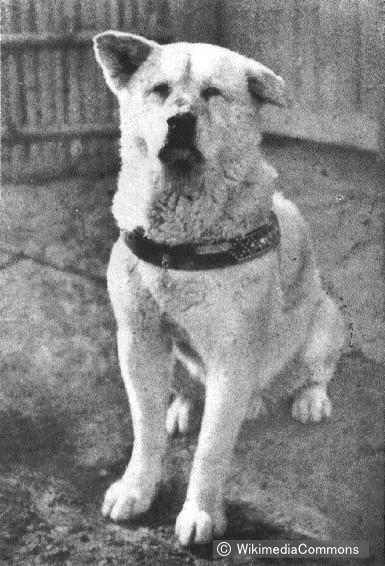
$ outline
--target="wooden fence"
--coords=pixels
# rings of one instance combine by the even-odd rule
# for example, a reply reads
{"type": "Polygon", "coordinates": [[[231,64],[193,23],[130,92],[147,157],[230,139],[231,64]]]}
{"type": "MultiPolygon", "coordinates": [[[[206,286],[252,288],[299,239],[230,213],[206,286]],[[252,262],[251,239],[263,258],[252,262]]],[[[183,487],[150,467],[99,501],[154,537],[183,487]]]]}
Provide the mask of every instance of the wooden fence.
{"type": "Polygon", "coordinates": [[[223,4],[221,34],[224,40],[224,45],[256,58],[281,74],[288,83],[293,102],[291,108],[284,114],[271,107],[265,109],[266,127],[271,132],[320,141],[351,145],[374,151],[380,150],[384,117],[382,113],[385,95],[384,78],[385,67],[384,30],[385,0],[225,0],[223,4]]]}
{"type": "Polygon", "coordinates": [[[216,41],[216,5],[199,0],[2,0],[2,168],[3,178],[9,180],[34,180],[77,172],[104,171],[116,167],[118,156],[116,139],[117,135],[116,102],[105,86],[101,71],[94,60],[91,40],[96,33],[108,29],[134,31],[163,42],[184,38],[188,40],[216,41]]]}
{"type": "Polygon", "coordinates": [[[380,147],[381,111],[384,97],[383,70],[383,0],[252,0],[175,0],[2,0],[2,174],[8,180],[34,180],[76,172],[107,171],[117,165],[117,134],[116,103],[106,87],[92,54],[91,39],[95,33],[110,28],[137,32],[164,42],[180,39],[219,43],[254,57],[270,66],[287,79],[293,96],[293,105],[285,114],[266,109],[266,130],[277,133],[336,143],[349,144],[375,151],[380,147]]]}

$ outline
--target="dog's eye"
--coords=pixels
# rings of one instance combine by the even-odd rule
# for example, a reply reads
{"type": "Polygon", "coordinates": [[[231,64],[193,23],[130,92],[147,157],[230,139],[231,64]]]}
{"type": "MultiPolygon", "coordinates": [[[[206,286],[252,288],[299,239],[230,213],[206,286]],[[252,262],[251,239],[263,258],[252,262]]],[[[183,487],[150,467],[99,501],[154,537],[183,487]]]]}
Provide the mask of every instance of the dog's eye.
{"type": "Polygon", "coordinates": [[[213,97],[218,96],[219,96],[222,94],[220,90],[216,87],[212,86],[211,86],[204,88],[201,92],[201,96],[206,100],[208,100],[213,97]]]}
{"type": "Polygon", "coordinates": [[[164,82],[165,83],[160,83],[155,85],[151,90],[151,92],[156,94],[163,98],[167,98],[170,92],[170,88],[169,84],[164,82]]]}

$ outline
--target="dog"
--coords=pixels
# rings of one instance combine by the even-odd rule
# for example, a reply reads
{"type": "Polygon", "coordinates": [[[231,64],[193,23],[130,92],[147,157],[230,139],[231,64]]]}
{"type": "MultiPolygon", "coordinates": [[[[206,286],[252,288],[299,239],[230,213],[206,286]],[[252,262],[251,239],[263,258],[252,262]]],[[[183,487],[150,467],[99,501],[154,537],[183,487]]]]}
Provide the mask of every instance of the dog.
{"type": "Polygon", "coordinates": [[[180,391],[168,407],[175,360],[184,365],[193,379],[201,381],[205,387],[204,411],[185,502],[176,520],[176,535],[182,545],[204,543],[225,533],[224,487],[234,445],[250,399],[258,400],[280,370],[294,357],[298,358],[300,381],[292,407],[293,416],[303,422],[318,422],[330,415],[331,406],[326,387],[333,375],[344,340],[344,326],[338,307],[322,289],[307,225],[296,206],[274,189],[277,173],[261,154],[260,109],[265,104],[285,106],[287,97],[284,80],[262,64],[224,48],[208,44],[176,43],[162,45],[133,34],[107,31],[94,37],[94,51],[107,83],[119,100],[122,166],[112,211],[121,234],[112,251],[107,274],[108,289],[117,323],[118,360],[130,404],[134,434],[133,451],[125,473],[107,490],[101,512],[115,521],[131,519],[148,510],[155,496],[167,443],[167,434],[186,433],[191,425],[192,401],[180,391]]]}

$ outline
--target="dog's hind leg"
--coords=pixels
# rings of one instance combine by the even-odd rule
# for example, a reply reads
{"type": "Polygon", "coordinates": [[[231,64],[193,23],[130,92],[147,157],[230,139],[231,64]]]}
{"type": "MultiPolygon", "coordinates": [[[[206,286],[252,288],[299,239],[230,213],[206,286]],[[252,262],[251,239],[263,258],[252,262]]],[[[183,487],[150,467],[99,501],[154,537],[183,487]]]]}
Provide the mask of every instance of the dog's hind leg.
{"type": "Polygon", "coordinates": [[[344,324],[341,314],[333,301],[325,295],[314,318],[310,333],[300,360],[306,373],[306,381],[304,386],[298,391],[292,406],[292,416],[303,423],[312,422],[318,422],[330,416],[332,407],[327,391],[327,386],[333,375],[345,339],[344,324]]]}
{"type": "Polygon", "coordinates": [[[179,434],[186,434],[191,430],[192,412],[192,403],[190,399],[178,393],[172,401],[167,412],[166,424],[166,428],[169,435],[172,436],[179,434]]]}
{"type": "Polygon", "coordinates": [[[174,370],[174,396],[167,412],[166,425],[167,432],[171,436],[178,434],[186,434],[194,431],[199,427],[202,410],[202,401],[204,398],[204,386],[198,380],[203,369],[197,361],[183,354],[176,348],[176,358],[174,370]]]}

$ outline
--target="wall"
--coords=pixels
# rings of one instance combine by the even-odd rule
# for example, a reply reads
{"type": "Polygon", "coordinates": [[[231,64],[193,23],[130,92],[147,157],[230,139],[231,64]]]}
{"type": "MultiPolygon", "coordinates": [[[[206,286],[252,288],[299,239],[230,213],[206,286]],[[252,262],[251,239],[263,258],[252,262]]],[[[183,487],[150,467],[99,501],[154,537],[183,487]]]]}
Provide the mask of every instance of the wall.
{"type": "Polygon", "coordinates": [[[289,86],[292,98],[292,105],[285,114],[272,108],[266,108],[266,127],[270,132],[320,141],[345,144],[376,151],[380,148],[381,107],[384,99],[384,4],[382,0],[226,0],[222,2],[221,36],[225,46],[253,57],[268,65],[285,78],[289,86]]]}

